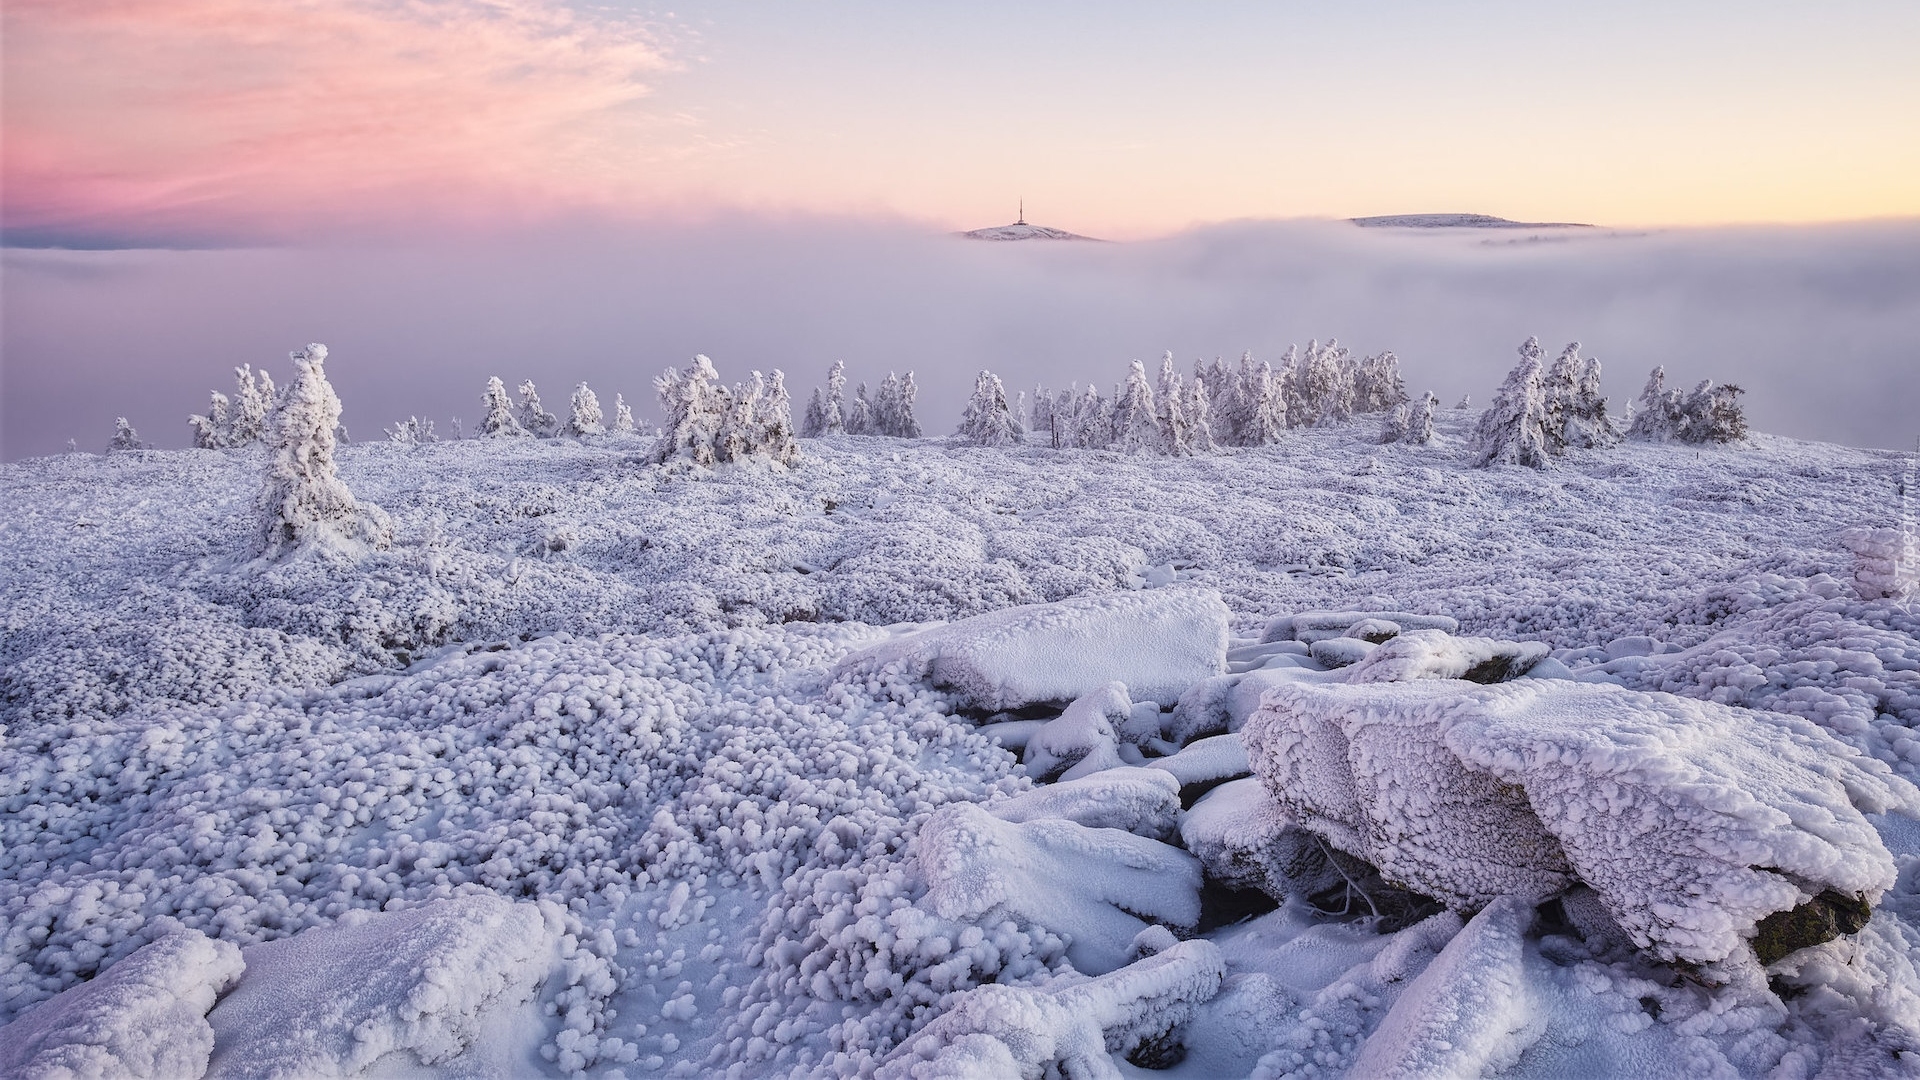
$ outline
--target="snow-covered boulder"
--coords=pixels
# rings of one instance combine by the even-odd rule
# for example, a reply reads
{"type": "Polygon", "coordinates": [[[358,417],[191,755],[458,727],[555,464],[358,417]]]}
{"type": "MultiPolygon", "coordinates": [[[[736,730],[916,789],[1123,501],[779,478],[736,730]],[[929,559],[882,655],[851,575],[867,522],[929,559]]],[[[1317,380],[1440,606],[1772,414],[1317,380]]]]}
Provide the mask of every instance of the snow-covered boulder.
{"type": "Polygon", "coordinates": [[[438,901],[413,909],[381,913],[351,912],[337,923],[245,949],[246,975],[207,1017],[218,1039],[209,1077],[354,1075],[385,1054],[404,1051],[425,1066],[455,1060],[510,1010],[530,1000],[557,962],[558,928],[537,905],[478,895],[438,901]]]}
{"type": "Polygon", "coordinates": [[[1249,777],[1226,782],[1203,796],[1182,817],[1179,827],[1183,845],[1200,860],[1206,878],[1234,889],[1263,891],[1279,900],[1292,895],[1313,895],[1337,882],[1337,871],[1330,865],[1322,842],[1286,814],[1257,777],[1249,777]]]}
{"type": "Polygon", "coordinates": [[[1148,762],[1148,768],[1166,772],[1176,778],[1181,789],[1216,784],[1224,781],[1248,775],[1251,770],[1245,750],[1238,733],[1227,733],[1195,740],[1175,754],[1148,762]]]}
{"type": "Polygon", "coordinates": [[[1397,632],[1426,629],[1455,633],[1459,627],[1457,620],[1447,616],[1384,611],[1311,611],[1273,618],[1267,623],[1260,638],[1261,642],[1298,641],[1308,644],[1324,638],[1353,636],[1368,640],[1384,640],[1371,635],[1378,632],[1380,623],[1391,624],[1397,632]]]}
{"type": "Polygon", "coordinates": [[[1916,540],[1910,532],[1888,528],[1861,528],[1846,531],[1840,536],[1841,543],[1855,556],[1854,579],[1858,596],[1868,600],[1886,598],[1899,600],[1920,594],[1920,550],[1916,550],[1916,540]]]}
{"type": "Polygon", "coordinates": [[[1013,607],[909,634],[853,653],[835,667],[835,678],[859,677],[894,665],[954,692],[969,707],[990,712],[1020,708],[1035,703],[1067,703],[1117,680],[1126,684],[1132,699],[1171,707],[1191,684],[1224,672],[1230,613],[1218,594],[1210,590],[1156,589],[1070,598],[1053,603],[1013,607]]]}
{"type": "Polygon", "coordinates": [[[213,940],[195,930],[181,929],[146,945],[94,977],[47,1000],[0,1029],[0,1076],[30,1080],[76,1077],[102,1078],[197,1077],[205,1073],[216,1035],[205,1017],[219,995],[239,979],[243,967],[240,950],[230,943],[213,940]]]}
{"type": "Polygon", "coordinates": [[[1122,1076],[1110,1055],[1131,1056],[1163,1040],[1191,1019],[1195,1009],[1218,993],[1227,969],[1219,948],[1206,940],[1183,941],[1097,978],[1046,988],[987,985],[968,992],[887,1060],[877,1074],[886,1080],[929,1080],[937,1077],[994,1080],[1064,1076],[1097,1080],[1122,1076]]]}
{"type": "Polygon", "coordinates": [[[1201,870],[1193,856],[1172,846],[1116,829],[1092,828],[1062,819],[1037,819],[1019,823],[1003,821],[976,804],[962,803],[944,807],[930,818],[919,834],[919,863],[928,889],[924,901],[940,919],[974,921],[999,908],[1072,939],[1067,956],[1076,969],[1092,975],[1112,971],[1124,963],[1132,940],[1153,921],[1184,929],[1197,925],[1200,915],[1201,870]]]}
{"type": "MultiPolygon", "coordinates": [[[[1344,680],[1352,683],[1397,682],[1424,679],[1461,679],[1481,683],[1501,682],[1523,675],[1548,656],[1549,647],[1539,642],[1509,642],[1477,637],[1454,637],[1437,629],[1408,631],[1372,649],[1344,672],[1344,680]]],[[[1328,643],[1315,643],[1316,651],[1328,643]]]]}
{"type": "Polygon", "coordinates": [[[1709,963],[1725,959],[1758,933],[1762,919],[1832,896],[1871,904],[1894,883],[1894,861],[1862,813],[1920,813],[1920,793],[1884,766],[1798,718],[1600,684],[1531,679],[1479,689],[1451,679],[1357,685],[1299,682],[1275,684],[1242,732],[1254,769],[1285,812],[1341,849],[1375,864],[1388,880],[1470,911],[1502,895],[1545,896],[1579,880],[1591,885],[1635,944],[1669,960],[1709,963]]]}
{"type": "Polygon", "coordinates": [[[989,807],[994,816],[1012,824],[1041,819],[1065,819],[1087,827],[1119,829],[1156,840],[1168,840],[1178,831],[1181,806],[1179,795],[1182,782],[1164,769],[1121,766],[1072,780],[1042,786],[989,807]]]}
{"type": "Polygon", "coordinates": [[[1060,716],[1041,727],[1028,741],[1025,758],[1027,773],[1036,779],[1047,780],[1057,777],[1072,780],[1124,764],[1118,754],[1119,737],[1116,728],[1130,717],[1132,709],[1125,684],[1113,682],[1079,697],[1066,708],[1060,716]]]}

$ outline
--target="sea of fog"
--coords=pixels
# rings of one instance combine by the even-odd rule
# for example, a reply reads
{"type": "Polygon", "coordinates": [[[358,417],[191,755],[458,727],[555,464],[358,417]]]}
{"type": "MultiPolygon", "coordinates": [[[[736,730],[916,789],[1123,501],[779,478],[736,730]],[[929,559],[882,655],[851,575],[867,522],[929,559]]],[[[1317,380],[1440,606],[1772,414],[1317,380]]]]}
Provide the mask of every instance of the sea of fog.
{"type": "Polygon", "coordinates": [[[705,352],[729,380],[780,367],[800,403],[834,360],[845,360],[851,385],[912,368],[921,387],[920,416],[930,434],[950,430],[979,368],[1001,374],[1009,391],[1122,378],[1128,360],[1252,355],[1277,362],[1289,344],[1334,337],[1357,352],[1396,351],[1413,391],[1485,402],[1529,334],[1553,352],[1572,339],[1605,363],[1607,392],[1623,407],[1658,363],[1678,385],[1708,378],[1744,385],[1752,424],[1764,432],[1871,447],[1910,448],[1920,434],[1920,222],[1666,231],[1382,230],[1326,221],[1229,223],[1134,243],[982,243],[891,221],[726,220],[682,227],[571,227],[461,241],[356,243],[272,249],[87,251],[8,249],[0,253],[4,359],[0,373],[0,451],[7,460],[60,451],[69,439],[98,452],[123,414],[158,447],[187,445],[186,415],[205,410],[209,389],[231,390],[233,365],[262,366],[284,381],[287,349],[324,341],[349,430],[364,440],[404,416],[475,422],[486,377],[536,380],[551,410],[583,379],[610,405],[616,391],[651,417],[653,375],[705,352]]]}

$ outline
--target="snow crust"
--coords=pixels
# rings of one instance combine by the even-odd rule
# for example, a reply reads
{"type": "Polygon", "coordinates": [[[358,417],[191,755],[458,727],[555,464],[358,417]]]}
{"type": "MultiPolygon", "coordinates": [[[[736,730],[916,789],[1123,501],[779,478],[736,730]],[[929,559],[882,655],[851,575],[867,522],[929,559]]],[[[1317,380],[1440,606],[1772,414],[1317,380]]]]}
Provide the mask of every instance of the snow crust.
{"type": "Polygon", "coordinates": [[[1192,683],[1223,671],[1231,613],[1217,594],[1207,590],[1162,589],[1081,597],[1043,605],[1024,605],[917,632],[851,655],[836,671],[844,679],[892,665],[926,674],[936,685],[952,691],[966,706],[992,712],[1035,704],[1071,702],[1119,680],[1130,697],[1171,707],[1192,683]]]}
{"type": "Polygon", "coordinates": [[[233,985],[243,970],[241,951],[229,942],[213,940],[194,930],[180,928],[139,949],[100,974],[53,997],[0,1028],[0,1075],[28,1080],[65,1077],[138,1078],[198,1077],[206,1073],[216,1034],[205,1018],[219,995],[233,985]]]}

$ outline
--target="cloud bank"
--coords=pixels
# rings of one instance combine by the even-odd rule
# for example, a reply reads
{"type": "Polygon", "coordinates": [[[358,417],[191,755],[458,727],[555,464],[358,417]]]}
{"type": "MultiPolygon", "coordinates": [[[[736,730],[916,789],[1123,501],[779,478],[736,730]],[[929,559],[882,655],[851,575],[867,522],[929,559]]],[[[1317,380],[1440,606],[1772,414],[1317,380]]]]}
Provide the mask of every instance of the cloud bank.
{"type": "Polygon", "coordinates": [[[1623,406],[1657,363],[1680,385],[1707,378],[1746,385],[1751,422],[1762,432],[1868,446],[1911,449],[1920,420],[1920,221],[1629,234],[1589,231],[1514,235],[1375,231],[1332,222],[1237,223],[1135,244],[983,244],[875,220],[731,220],[684,227],[557,227],[459,244],[198,251],[4,251],[3,449],[8,459],[57,451],[70,436],[97,452],[122,414],[162,447],[186,444],[185,415],[204,410],[208,389],[230,390],[230,367],[245,362],[284,375],[288,348],[323,340],[352,431],[363,440],[406,415],[475,421],[486,376],[536,379],[550,403],[585,379],[608,401],[616,390],[651,415],[651,377],[701,351],[731,380],[778,366],[801,398],[839,358],[855,383],[913,368],[922,387],[921,415],[930,433],[951,430],[976,370],[991,367],[1014,389],[1119,380],[1131,358],[1235,356],[1243,350],[1276,361],[1289,343],[1334,336],[1358,351],[1396,350],[1413,390],[1486,401],[1528,334],[1552,348],[1576,339],[1605,363],[1607,392],[1623,406]]]}

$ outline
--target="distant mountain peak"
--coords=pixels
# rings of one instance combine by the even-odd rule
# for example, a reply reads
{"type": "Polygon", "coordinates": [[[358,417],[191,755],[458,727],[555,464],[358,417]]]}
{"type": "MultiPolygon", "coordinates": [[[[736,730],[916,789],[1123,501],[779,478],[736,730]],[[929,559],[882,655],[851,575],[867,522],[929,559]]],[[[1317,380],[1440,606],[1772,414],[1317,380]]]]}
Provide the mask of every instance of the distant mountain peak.
{"type": "Polygon", "coordinates": [[[1429,213],[1359,217],[1348,219],[1353,223],[1362,227],[1449,228],[1537,229],[1542,228],[1592,228],[1591,224],[1567,222],[1521,222],[1483,214],[1459,213],[1429,213]]]}
{"type": "Polygon", "coordinates": [[[1022,221],[1012,224],[978,229],[955,234],[964,238],[991,241],[1060,240],[1102,242],[1098,239],[1055,228],[1029,224],[1022,221]]]}

